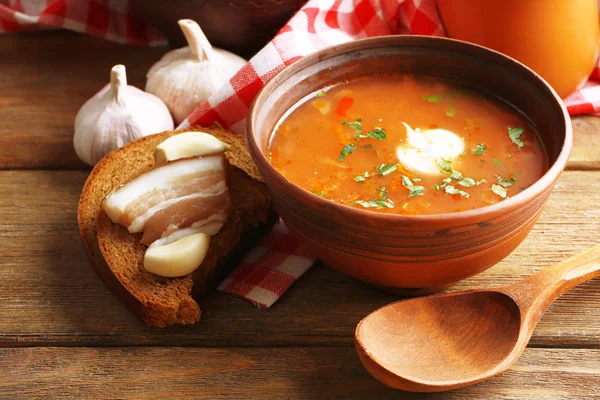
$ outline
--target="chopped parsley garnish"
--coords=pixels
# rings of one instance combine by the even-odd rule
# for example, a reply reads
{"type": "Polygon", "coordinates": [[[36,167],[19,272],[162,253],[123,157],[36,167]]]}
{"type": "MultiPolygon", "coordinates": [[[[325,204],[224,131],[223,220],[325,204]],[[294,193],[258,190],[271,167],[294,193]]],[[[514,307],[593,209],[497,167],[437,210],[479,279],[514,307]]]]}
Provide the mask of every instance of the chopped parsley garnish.
{"type": "Polygon", "coordinates": [[[445,114],[445,115],[449,117],[454,117],[456,113],[457,112],[453,109],[448,110],[445,114]]]}
{"type": "Polygon", "coordinates": [[[403,185],[408,189],[409,189],[410,194],[409,192],[408,197],[412,197],[420,195],[423,195],[424,191],[424,187],[422,186],[417,186],[413,185],[413,181],[405,175],[401,175],[403,185]]]}
{"type": "Polygon", "coordinates": [[[366,144],[368,145],[361,146],[359,147],[363,150],[372,150],[374,148],[373,144],[366,144]]]}
{"type": "Polygon", "coordinates": [[[342,149],[340,155],[338,159],[340,161],[344,161],[347,155],[352,154],[356,148],[356,146],[351,144],[347,144],[349,145],[345,145],[342,149]]]}
{"type": "Polygon", "coordinates": [[[385,176],[397,170],[398,166],[397,164],[382,164],[373,168],[381,174],[379,175],[385,176]]]}
{"type": "Polygon", "coordinates": [[[366,208],[375,208],[379,209],[386,208],[394,208],[394,203],[391,199],[387,199],[385,200],[377,200],[365,201],[359,200],[352,203],[353,205],[357,204],[362,206],[366,208]]]}
{"type": "Polygon", "coordinates": [[[496,175],[496,176],[498,180],[498,184],[504,187],[509,187],[516,183],[516,178],[513,177],[509,178],[505,178],[498,175],[496,175]]]}
{"type": "Polygon", "coordinates": [[[359,139],[366,138],[370,138],[378,140],[385,140],[387,135],[385,131],[382,128],[378,127],[374,127],[372,131],[367,132],[367,134],[359,134],[359,139]]]}
{"type": "Polygon", "coordinates": [[[442,172],[453,172],[453,170],[451,166],[451,161],[445,159],[441,157],[439,157],[436,162],[439,167],[441,168],[442,172]]]}
{"type": "Polygon", "coordinates": [[[411,181],[415,183],[420,182],[422,182],[422,179],[417,177],[415,178],[411,178],[411,181]]]}
{"type": "Polygon", "coordinates": [[[469,194],[466,192],[456,188],[454,186],[450,185],[444,187],[444,189],[446,193],[453,195],[458,194],[462,196],[462,197],[469,198],[469,194]]]}
{"type": "Polygon", "coordinates": [[[325,192],[321,191],[319,194],[317,191],[313,190],[310,192],[320,197],[324,197],[325,196],[325,192]]]}
{"type": "Polygon", "coordinates": [[[505,199],[507,196],[507,192],[505,188],[497,184],[493,184],[491,188],[491,191],[498,195],[502,198],[505,199]]]}
{"type": "Polygon", "coordinates": [[[479,143],[476,148],[472,149],[471,150],[472,153],[478,155],[482,155],[486,151],[487,147],[485,144],[479,143]]]}
{"type": "Polygon", "coordinates": [[[502,166],[502,161],[499,159],[495,157],[494,157],[492,162],[494,166],[498,167],[502,166]]]}
{"type": "Polygon", "coordinates": [[[487,182],[488,181],[484,178],[482,178],[482,179],[476,182],[476,186],[478,186],[482,184],[483,183],[487,182]]]}
{"type": "Polygon", "coordinates": [[[437,184],[432,187],[433,190],[442,190],[452,182],[452,179],[448,177],[444,179],[441,184],[437,184]]]}
{"type": "Polygon", "coordinates": [[[351,128],[356,132],[358,138],[363,132],[362,123],[361,124],[362,120],[358,118],[354,121],[344,121],[339,125],[343,126],[341,127],[348,126],[351,128]]]}
{"type": "Polygon", "coordinates": [[[422,186],[411,186],[407,188],[411,191],[410,192],[408,195],[408,197],[412,197],[420,195],[424,195],[424,187],[422,186]]]}
{"type": "Polygon", "coordinates": [[[315,97],[320,98],[318,97],[322,97],[326,95],[326,92],[324,91],[320,91],[322,92],[317,93],[315,97]]]}
{"type": "Polygon", "coordinates": [[[507,154],[507,158],[511,159],[512,157],[512,155],[511,154],[507,154]]]}
{"type": "Polygon", "coordinates": [[[442,100],[442,96],[440,95],[432,95],[428,96],[425,96],[420,99],[425,100],[431,103],[440,103],[442,100]]]}
{"type": "Polygon", "coordinates": [[[368,178],[374,175],[374,173],[370,173],[367,171],[360,175],[355,175],[353,179],[357,182],[363,182],[368,178]]]}
{"type": "Polygon", "coordinates": [[[405,210],[407,210],[409,206],[409,204],[410,203],[406,202],[402,205],[402,209],[405,210]]]}
{"type": "Polygon", "coordinates": [[[381,186],[379,194],[379,200],[364,201],[360,200],[354,202],[352,205],[356,205],[357,204],[362,206],[366,208],[376,208],[380,209],[385,207],[386,208],[394,208],[394,202],[390,199],[387,198],[388,191],[385,186],[381,186]]]}
{"type": "Polygon", "coordinates": [[[452,170],[452,172],[450,176],[451,179],[456,180],[458,181],[463,179],[463,178],[462,174],[458,171],[454,170],[452,170]]]}
{"type": "Polygon", "coordinates": [[[476,183],[474,179],[470,178],[463,178],[463,179],[458,181],[457,183],[462,186],[465,187],[469,187],[476,186],[476,183]]]}
{"type": "Polygon", "coordinates": [[[524,128],[520,127],[509,127],[508,129],[508,133],[511,140],[514,143],[520,148],[524,146],[524,142],[520,140],[520,136],[524,133],[524,128]]]}
{"type": "Polygon", "coordinates": [[[380,192],[379,194],[380,200],[384,201],[387,200],[388,191],[386,187],[385,186],[381,186],[380,188],[380,192]]]}

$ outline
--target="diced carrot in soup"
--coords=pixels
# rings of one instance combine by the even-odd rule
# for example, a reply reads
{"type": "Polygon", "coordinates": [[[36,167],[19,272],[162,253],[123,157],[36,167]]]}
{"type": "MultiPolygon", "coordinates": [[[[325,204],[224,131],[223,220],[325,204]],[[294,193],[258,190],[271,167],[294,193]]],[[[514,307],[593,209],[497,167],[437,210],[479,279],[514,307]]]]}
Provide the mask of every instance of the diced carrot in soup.
{"type": "Polygon", "coordinates": [[[548,160],[535,128],[526,117],[501,101],[452,83],[429,77],[396,75],[384,77],[370,77],[335,86],[324,92],[316,92],[317,99],[312,99],[294,109],[273,133],[269,146],[271,162],[288,180],[325,199],[377,212],[418,215],[458,212],[494,204],[516,195],[539,179],[548,169],[548,160]],[[328,106],[333,104],[335,112],[329,112],[328,106]]]}

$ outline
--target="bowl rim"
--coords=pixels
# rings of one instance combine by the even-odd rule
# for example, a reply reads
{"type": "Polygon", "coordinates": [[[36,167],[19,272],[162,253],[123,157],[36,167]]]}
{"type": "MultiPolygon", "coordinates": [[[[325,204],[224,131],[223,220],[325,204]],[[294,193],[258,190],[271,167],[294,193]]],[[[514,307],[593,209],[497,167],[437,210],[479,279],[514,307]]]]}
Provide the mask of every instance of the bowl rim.
{"type": "Polygon", "coordinates": [[[250,106],[246,123],[246,137],[252,158],[262,172],[265,168],[270,175],[285,183],[290,191],[289,195],[301,203],[315,202],[319,208],[328,207],[335,207],[346,216],[361,219],[367,218],[375,222],[420,222],[424,223],[453,222],[475,219],[514,208],[519,208],[531,202],[546,190],[550,189],[566,166],[572,147],[573,138],[571,121],[567,109],[562,100],[551,86],[538,74],[530,68],[513,58],[497,51],[482,46],[459,40],[442,37],[418,35],[388,35],[354,40],[322,49],[308,55],[286,67],[271,79],[259,92],[250,106]],[[253,125],[259,111],[259,103],[263,102],[272,90],[295,74],[310,66],[341,55],[373,49],[407,45],[418,47],[425,43],[427,48],[446,48],[448,44],[458,51],[465,50],[475,50],[482,53],[476,57],[483,56],[494,63],[498,58],[508,63],[513,70],[546,89],[551,98],[561,111],[565,127],[563,144],[555,161],[537,181],[521,192],[498,203],[464,211],[425,215],[413,215],[382,213],[371,210],[354,207],[322,198],[297,185],[286,178],[274,168],[256,142],[253,125]]]}

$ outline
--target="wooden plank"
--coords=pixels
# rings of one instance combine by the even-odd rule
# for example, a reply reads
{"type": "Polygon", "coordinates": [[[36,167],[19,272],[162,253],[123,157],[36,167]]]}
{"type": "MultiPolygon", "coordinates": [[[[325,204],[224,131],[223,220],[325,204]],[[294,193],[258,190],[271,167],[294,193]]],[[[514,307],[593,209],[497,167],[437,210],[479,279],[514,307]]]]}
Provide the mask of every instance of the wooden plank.
{"type": "MultiPolygon", "coordinates": [[[[0,397],[53,398],[57,396],[67,396],[78,399],[95,398],[137,398],[283,399],[287,398],[300,399],[421,399],[423,395],[397,391],[386,387],[367,374],[351,347],[339,348],[268,348],[250,349],[240,348],[218,349],[186,348],[36,348],[0,350],[0,397]]],[[[504,374],[475,386],[450,392],[426,395],[426,399],[521,399],[525,398],[584,399],[600,398],[600,350],[550,349],[527,349],[520,360],[504,374]]]]}
{"type": "MultiPolygon", "coordinates": [[[[263,310],[229,294],[215,292],[202,302],[203,320],[195,326],[152,329],[145,327],[127,313],[93,273],[79,239],[76,217],[76,206],[80,190],[87,175],[85,171],[0,171],[0,283],[0,346],[26,346],[52,344],[69,345],[137,345],[150,344],[224,346],[323,345],[347,345],[351,343],[356,323],[371,311],[396,299],[394,296],[382,293],[322,265],[315,266],[290,289],[271,309],[263,310]]],[[[454,289],[499,285],[515,281],[542,267],[559,261],[597,243],[600,229],[600,172],[567,171],[562,175],[540,220],[524,243],[507,259],[484,273],[460,283],[454,289]]],[[[600,278],[569,292],[550,309],[539,324],[531,342],[537,346],[573,346],[600,347],[600,278]]]]}
{"type": "Polygon", "coordinates": [[[586,116],[580,116],[572,118],[574,138],[574,143],[572,152],[568,166],[569,169],[600,169],[600,117],[588,115],[586,116]]]}
{"type": "MultiPolygon", "coordinates": [[[[145,75],[149,67],[166,52],[166,48],[145,48],[121,45],[91,37],[70,32],[58,31],[54,32],[34,32],[16,35],[7,34],[0,36],[0,53],[2,57],[2,71],[0,78],[0,168],[57,168],[80,169],[85,167],[74,154],[72,140],[74,119],[80,106],[108,82],[110,67],[121,62],[127,66],[129,83],[141,88],[145,85],[145,75]]],[[[600,117],[586,116],[573,118],[575,144],[569,169],[600,169],[600,117]]]]}
{"type": "Polygon", "coordinates": [[[15,35],[9,34],[0,36],[0,51],[2,62],[0,80],[0,168],[85,168],[76,156],[72,144],[73,126],[76,113],[84,102],[109,82],[110,67],[120,63],[126,65],[129,84],[143,88],[145,84],[145,75],[149,67],[166,52],[166,48],[147,48],[121,45],[89,36],[63,31],[51,32],[34,32],[15,35]]]}

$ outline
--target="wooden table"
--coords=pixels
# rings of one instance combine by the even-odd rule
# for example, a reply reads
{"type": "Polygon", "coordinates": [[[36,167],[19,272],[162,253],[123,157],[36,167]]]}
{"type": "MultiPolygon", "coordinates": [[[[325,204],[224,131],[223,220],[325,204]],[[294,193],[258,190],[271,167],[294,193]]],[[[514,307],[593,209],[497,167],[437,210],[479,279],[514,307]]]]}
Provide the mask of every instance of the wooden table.
{"type": "MultiPolygon", "coordinates": [[[[110,66],[123,62],[128,68],[129,83],[143,87],[146,70],[166,50],[124,47],[89,37],[65,32],[0,35],[0,398],[69,395],[75,398],[119,397],[144,398],[157,397],[291,399],[314,398],[425,398],[429,399],[516,398],[600,398],[600,279],[570,291],[546,312],[521,359],[504,375],[472,387],[447,393],[424,396],[390,390],[369,376],[360,364],[353,347],[353,332],[358,321],[372,310],[395,299],[321,265],[316,265],[271,309],[263,310],[223,292],[213,292],[201,304],[204,319],[195,326],[155,329],[144,326],[131,316],[93,273],[81,243],[76,221],[76,207],[80,191],[89,171],[77,160],[72,147],[73,119],[82,103],[108,82],[110,66]]],[[[575,146],[568,169],[562,175],[539,222],[522,245],[504,261],[484,273],[456,285],[452,290],[510,283],[596,244],[600,236],[600,120],[593,117],[574,118],[575,146]]]]}

